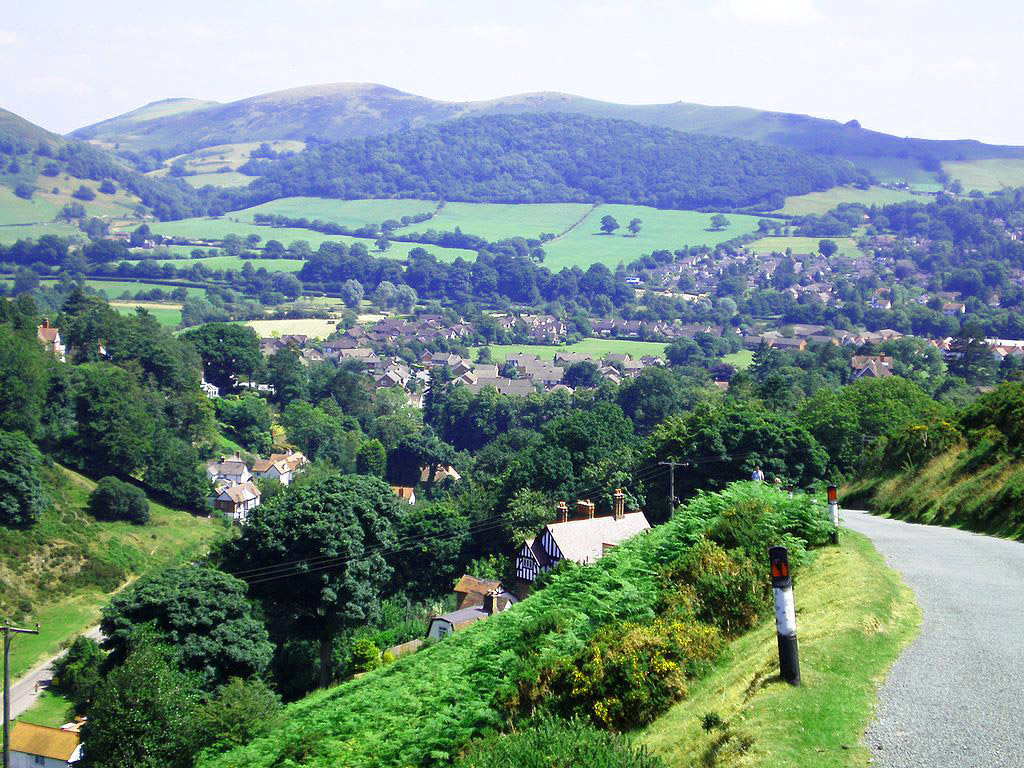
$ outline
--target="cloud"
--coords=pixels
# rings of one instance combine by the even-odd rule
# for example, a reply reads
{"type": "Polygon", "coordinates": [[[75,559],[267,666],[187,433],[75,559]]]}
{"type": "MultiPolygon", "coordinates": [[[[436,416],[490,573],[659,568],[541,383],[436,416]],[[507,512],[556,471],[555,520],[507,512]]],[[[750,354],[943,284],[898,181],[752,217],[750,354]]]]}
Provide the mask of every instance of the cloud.
{"type": "Polygon", "coordinates": [[[7,46],[12,46],[18,44],[19,40],[17,34],[11,31],[3,29],[0,29],[0,45],[7,46]]]}
{"type": "Polygon", "coordinates": [[[821,14],[815,6],[814,0],[721,0],[715,10],[717,15],[751,24],[785,26],[802,26],[813,23],[821,18],[821,14]]]}

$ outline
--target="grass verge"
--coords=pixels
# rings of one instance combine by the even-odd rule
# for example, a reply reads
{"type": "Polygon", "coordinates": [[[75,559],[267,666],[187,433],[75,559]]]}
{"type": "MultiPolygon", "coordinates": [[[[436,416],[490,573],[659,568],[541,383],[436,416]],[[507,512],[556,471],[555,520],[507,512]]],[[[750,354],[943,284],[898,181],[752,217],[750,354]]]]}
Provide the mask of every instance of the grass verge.
{"type": "Polygon", "coordinates": [[[48,727],[57,728],[68,722],[68,714],[72,702],[59,694],[49,690],[44,690],[39,696],[33,706],[18,717],[17,721],[48,727]]]}
{"type": "Polygon", "coordinates": [[[866,537],[845,531],[841,547],[819,551],[814,561],[796,576],[795,587],[802,681],[800,689],[789,686],[779,680],[774,619],[732,643],[727,653],[708,676],[694,683],[688,697],[641,733],[638,740],[674,768],[681,766],[803,768],[866,766],[871,756],[860,741],[877,705],[876,692],[899,653],[917,633],[921,616],[911,593],[894,570],[889,569],[866,537]]]}

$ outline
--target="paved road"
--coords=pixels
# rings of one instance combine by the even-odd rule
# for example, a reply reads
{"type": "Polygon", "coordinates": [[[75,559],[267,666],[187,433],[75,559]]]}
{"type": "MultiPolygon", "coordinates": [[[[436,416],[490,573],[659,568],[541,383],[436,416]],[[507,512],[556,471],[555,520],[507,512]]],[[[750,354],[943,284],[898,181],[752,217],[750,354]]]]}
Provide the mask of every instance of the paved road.
{"type": "MultiPolygon", "coordinates": [[[[41,663],[32,669],[24,676],[13,683],[11,687],[11,715],[12,719],[17,717],[33,705],[41,692],[48,686],[52,676],[52,665],[66,653],[62,652],[41,663]]],[[[98,641],[101,639],[100,628],[96,626],[88,630],[84,635],[98,641]]],[[[0,722],[4,718],[0,712],[0,722]]],[[[12,643],[18,642],[16,636],[12,643]]]]}
{"type": "Polygon", "coordinates": [[[862,512],[843,511],[844,525],[869,537],[890,566],[897,570],[915,593],[923,615],[922,632],[897,661],[881,690],[877,720],[869,727],[864,741],[876,756],[876,765],[894,768],[956,766],[960,768],[1007,768],[1024,766],[1024,544],[933,526],[925,526],[878,518],[862,512]]]}

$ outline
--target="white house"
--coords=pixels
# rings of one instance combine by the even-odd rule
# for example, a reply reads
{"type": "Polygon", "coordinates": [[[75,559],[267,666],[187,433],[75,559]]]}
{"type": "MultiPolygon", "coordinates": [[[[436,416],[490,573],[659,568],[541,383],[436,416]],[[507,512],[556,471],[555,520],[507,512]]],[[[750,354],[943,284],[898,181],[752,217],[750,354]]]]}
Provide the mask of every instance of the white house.
{"type": "Polygon", "coordinates": [[[234,456],[227,457],[221,456],[219,460],[207,464],[207,476],[213,484],[222,481],[232,485],[240,485],[252,480],[252,474],[246,462],[242,459],[237,451],[234,456]]]}
{"type": "Polygon", "coordinates": [[[81,747],[78,732],[47,727],[21,722],[17,722],[10,733],[10,746],[11,768],[65,768],[76,763],[81,758],[81,747]]]}
{"type": "Polygon", "coordinates": [[[37,327],[37,338],[44,345],[47,350],[62,362],[66,362],[66,348],[62,341],[61,337],[57,328],[50,326],[48,319],[44,317],[43,324],[37,327]]]}
{"type": "Polygon", "coordinates": [[[222,485],[214,490],[210,497],[215,509],[230,516],[233,521],[244,524],[250,511],[260,504],[261,494],[258,488],[252,483],[248,481],[237,485],[222,485]]]}
{"type": "Polygon", "coordinates": [[[601,558],[609,549],[637,534],[650,529],[650,525],[642,511],[625,513],[625,496],[620,488],[613,492],[613,515],[594,517],[594,502],[581,500],[577,504],[577,514],[581,519],[568,520],[568,507],[562,502],[558,503],[559,521],[546,525],[538,536],[524,541],[516,556],[516,593],[523,597],[539,574],[551,570],[558,561],[565,559],[583,565],[590,564],[601,558]]]}
{"type": "Polygon", "coordinates": [[[268,458],[266,459],[259,459],[254,462],[252,468],[252,476],[257,479],[268,477],[278,480],[283,485],[287,485],[291,482],[293,473],[291,468],[285,460],[279,459],[268,458]]]}

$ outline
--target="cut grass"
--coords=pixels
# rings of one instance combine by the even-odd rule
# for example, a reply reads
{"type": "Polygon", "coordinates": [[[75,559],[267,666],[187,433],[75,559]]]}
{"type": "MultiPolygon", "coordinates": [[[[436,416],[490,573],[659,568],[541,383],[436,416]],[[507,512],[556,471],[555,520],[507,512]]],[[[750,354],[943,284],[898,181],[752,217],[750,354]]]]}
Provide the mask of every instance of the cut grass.
{"type": "Polygon", "coordinates": [[[994,159],[990,158],[961,162],[944,162],[943,167],[952,179],[960,179],[965,191],[976,189],[986,192],[992,192],[1003,188],[1024,186],[1024,159],[1019,158],[1009,159],[994,159]]]}
{"type": "MultiPolygon", "coordinates": [[[[195,259],[152,259],[154,263],[161,265],[169,264],[178,269],[189,269],[196,264],[200,264],[212,270],[223,270],[228,269],[241,270],[246,262],[250,262],[254,269],[264,268],[269,272],[298,272],[305,262],[301,259],[257,259],[236,257],[222,255],[195,259]]],[[[137,264],[140,260],[129,260],[123,263],[137,264]]]]}
{"type": "Polygon", "coordinates": [[[827,238],[784,236],[777,237],[771,236],[761,238],[747,245],[747,248],[757,253],[770,253],[775,252],[784,253],[787,248],[791,248],[794,255],[817,254],[820,240],[831,239],[838,245],[837,255],[842,256],[857,255],[859,251],[853,238],[845,238],[841,237],[827,238]]]}
{"type": "MultiPolygon", "coordinates": [[[[289,197],[275,200],[246,209],[236,211],[229,215],[244,221],[252,221],[255,214],[275,214],[293,218],[306,218],[311,221],[316,219],[352,228],[379,225],[388,219],[399,220],[404,216],[412,216],[434,211],[437,205],[434,201],[415,199],[379,199],[345,200],[309,197],[289,197]]],[[[440,215],[431,220],[410,226],[407,231],[422,231],[428,228],[440,230],[455,228],[438,226],[440,215]]],[[[471,231],[463,227],[463,231],[471,231]]]]}
{"type": "Polygon", "coordinates": [[[182,313],[180,308],[176,308],[163,306],[152,306],[144,303],[128,302],[111,302],[111,306],[119,313],[125,315],[130,315],[135,313],[136,307],[141,307],[151,314],[157,320],[160,325],[172,328],[177,327],[181,322],[182,313]]]}
{"type": "Polygon", "coordinates": [[[310,337],[323,339],[337,330],[336,322],[332,320],[311,318],[305,319],[254,320],[244,323],[254,329],[260,337],[269,337],[275,334],[279,335],[288,334],[303,334],[310,337]]]}
{"type": "Polygon", "coordinates": [[[72,705],[71,701],[59,694],[48,689],[44,689],[30,708],[18,717],[16,721],[54,728],[58,728],[69,721],[67,716],[72,705]]]}
{"type": "Polygon", "coordinates": [[[896,190],[875,186],[865,190],[853,187],[837,187],[824,191],[813,192],[808,194],[786,198],[785,205],[779,212],[792,215],[823,214],[833,209],[840,203],[859,203],[869,207],[873,204],[882,205],[915,200],[927,203],[933,198],[923,195],[916,195],[907,190],[896,190]]]}
{"type": "Polygon", "coordinates": [[[527,204],[466,203],[457,202],[446,204],[437,215],[428,221],[419,223],[397,231],[399,234],[423,232],[428,229],[440,231],[453,231],[459,227],[462,232],[479,236],[491,241],[515,237],[538,238],[542,233],[561,234],[587,214],[593,206],[585,203],[549,203],[527,204]]]}
{"type": "Polygon", "coordinates": [[[578,225],[565,235],[544,245],[546,256],[544,265],[556,273],[563,267],[577,265],[585,268],[594,263],[601,263],[613,269],[621,262],[628,263],[652,251],[665,249],[673,251],[684,246],[713,245],[756,230],[758,217],[738,214],[726,214],[731,226],[719,231],[710,231],[709,226],[710,213],[691,211],[662,210],[644,206],[622,205],[601,205],[596,208],[578,225]],[[621,228],[611,235],[602,234],[599,224],[604,215],[612,215],[618,222],[621,228]],[[642,219],[642,229],[637,237],[630,236],[626,228],[632,218],[642,219]]]}
{"type": "MultiPolygon", "coordinates": [[[[563,345],[490,345],[493,359],[498,362],[504,361],[508,356],[517,354],[538,355],[541,359],[552,360],[556,352],[570,352],[588,354],[598,360],[608,353],[629,353],[634,359],[647,355],[655,355],[663,357],[666,344],[658,342],[651,342],[628,340],[587,338],[575,344],[563,345]]],[[[470,349],[475,356],[477,348],[470,349]]]]}
{"type": "Polygon", "coordinates": [[[733,366],[739,370],[745,370],[752,364],[753,352],[752,350],[743,349],[722,357],[722,362],[733,366]]]}
{"type": "Polygon", "coordinates": [[[250,176],[233,171],[226,172],[215,172],[199,173],[183,177],[184,181],[196,188],[201,188],[205,186],[224,187],[246,187],[258,177],[250,176]]]}
{"type": "Polygon", "coordinates": [[[812,563],[794,576],[802,686],[793,688],[779,680],[775,627],[772,619],[734,642],[709,675],[693,683],[689,697],[640,733],[640,741],[673,768],[684,766],[802,768],[864,766],[870,762],[870,753],[860,742],[875,710],[878,689],[892,663],[918,631],[921,616],[911,593],[896,573],[888,568],[866,537],[845,531],[841,547],[819,551],[812,563]],[[723,726],[706,731],[701,722],[709,712],[721,718],[723,726]]]}

